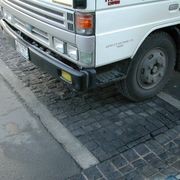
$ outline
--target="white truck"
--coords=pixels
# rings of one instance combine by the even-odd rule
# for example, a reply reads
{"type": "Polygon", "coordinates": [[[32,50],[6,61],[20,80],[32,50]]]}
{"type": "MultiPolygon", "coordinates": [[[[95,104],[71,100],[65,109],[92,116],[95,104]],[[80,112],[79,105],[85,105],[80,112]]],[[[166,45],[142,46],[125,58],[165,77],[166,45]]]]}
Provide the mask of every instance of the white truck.
{"type": "Polygon", "coordinates": [[[152,97],[160,91],[166,84],[174,68],[179,68],[180,60],[180,10],[179,8],[180,0],[1,0],[1,6],[2,18],[0,24],[3,31],[15,49],[24,56],[27,60],[31,61],[38,66],[49,72],[57,78],[61,79],[70,84],[77,90],[84,90],[93,88],[99,85],[111,82],[116,82],[118,87],[123,95],[134,101],[140,101],[152,97]]]}

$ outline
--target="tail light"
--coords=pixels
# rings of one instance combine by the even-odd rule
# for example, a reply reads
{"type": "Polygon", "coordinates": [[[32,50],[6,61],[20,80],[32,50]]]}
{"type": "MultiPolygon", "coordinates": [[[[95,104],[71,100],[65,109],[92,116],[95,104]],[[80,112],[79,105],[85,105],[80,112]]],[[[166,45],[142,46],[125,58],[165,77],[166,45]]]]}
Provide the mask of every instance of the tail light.
{"type": "Polygon", "coordinates": [[[94,33],[94,16],[93,14],[81,13],[76,13],[76,31],[78,34],[87,35],[93,35],[94,33]]]}

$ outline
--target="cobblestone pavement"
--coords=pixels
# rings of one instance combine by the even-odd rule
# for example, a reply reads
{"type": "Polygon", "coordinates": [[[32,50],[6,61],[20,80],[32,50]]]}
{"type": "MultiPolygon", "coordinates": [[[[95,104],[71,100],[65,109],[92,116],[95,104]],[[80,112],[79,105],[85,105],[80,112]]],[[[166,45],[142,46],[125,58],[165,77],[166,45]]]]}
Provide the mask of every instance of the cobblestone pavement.
{"type": "Polygon", "coordinates": [[[163,179],[169,175],[173,175],[180,179],[178,175],[180,172],[180,111],[157,97],[147,101],[139,103],[133,103],[122,97],[117,90],[115,85],[110,85],[106,87],[101,87],[94,90],[83,93],[74,92],[66,85],[56,80],[46,73],[43,72],[32,64],[27,62],[14,51],[4,42],[2,42],[2,35],[0,32],[0,57],[8,66],[23,82],[25,86],[30,88],[38,98],[66,128],[68,128],[75,137],[93,153],[100,162],[100,164],[96,166],[86,170],[81,174],[69,179],[136,179],[138,180],[147,178],[152,179],[163,179]]]}

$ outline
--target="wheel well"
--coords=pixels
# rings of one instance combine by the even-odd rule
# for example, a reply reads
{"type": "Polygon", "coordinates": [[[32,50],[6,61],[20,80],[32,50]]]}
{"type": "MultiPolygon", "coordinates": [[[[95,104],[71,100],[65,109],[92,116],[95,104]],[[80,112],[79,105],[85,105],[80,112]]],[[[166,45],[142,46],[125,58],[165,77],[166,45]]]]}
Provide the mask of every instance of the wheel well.
{"type": "Polygon", "coordinates": [[[171,36],[174,41],[176,48],[176,62],[175,69],[179,71],[180,71],[180,26],[176,25],[178,26],[173,26],[160,29],[157,30],[152,32],[152,33],[160,31],[163,31],[167,33],[171,36]]]}

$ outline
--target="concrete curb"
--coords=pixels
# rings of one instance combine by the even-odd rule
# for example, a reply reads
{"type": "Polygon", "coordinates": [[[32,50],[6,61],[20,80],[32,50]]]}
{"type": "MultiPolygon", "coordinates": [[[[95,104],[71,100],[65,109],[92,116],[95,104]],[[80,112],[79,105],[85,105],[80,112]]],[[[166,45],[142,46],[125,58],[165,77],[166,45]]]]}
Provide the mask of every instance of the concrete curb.
{"type": "Polygon", "coordinates": [[[66,128],[54,117],[52,115],[49,111],[35,96],[28,87],[24,87],[23,83],[17,78],[14,74],[5,64],[5,63],[0,60],[0,73],[4,79],[13,89],[23,100],[25,103],[31,110],[41,121],[42,123],[45,127],[53,136],[60,144],[62,144],[65,149],[80,166],[81,168],[86,169],[99,163],[99,162],[93,154],[84,146],[79,142],[79,140],[72,135],[67,128],[66,128]]]}
{"type": "Polygon", "coordinates": [[[176,99],[170,95],[163,92],[162,92],[158,94],[158,97],[170,104],[175,107],[179,110],[180,110],[180,101],[176,99]]]}

